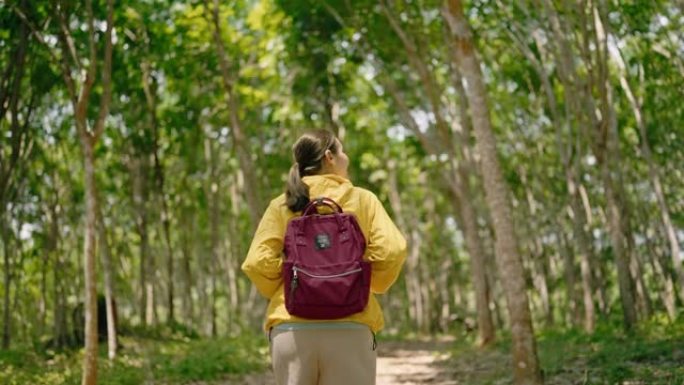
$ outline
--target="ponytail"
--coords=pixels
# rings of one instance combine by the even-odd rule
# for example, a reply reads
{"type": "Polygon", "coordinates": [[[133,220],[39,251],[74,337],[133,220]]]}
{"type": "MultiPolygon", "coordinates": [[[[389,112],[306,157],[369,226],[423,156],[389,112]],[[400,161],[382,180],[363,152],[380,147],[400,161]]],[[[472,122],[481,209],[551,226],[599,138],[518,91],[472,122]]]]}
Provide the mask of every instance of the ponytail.
{"type": "Polygon", "coordinates": [[[293,212],[297,212],[303,210],[310,200],[309,195],[309,187],[302,181],[298,162],[295,162],[291,168],[289,174],[286,189],[286,206],[293,212]]]}
{"type": "Polygon", "coordinates": [[[293,212],[302,211],[310,201],[309,194],[309,186],[303,182],[302,177],[310,175],[318,175],[321,171],[326,151],[330,150],[334,153],[338,153],[337,141],[334,134],[330,131],[326,130],[318,130],[303,134],[296,142],[293,146],[293,156],[295,162],[290,170],[286,186],[286,206],[293,212]]]}

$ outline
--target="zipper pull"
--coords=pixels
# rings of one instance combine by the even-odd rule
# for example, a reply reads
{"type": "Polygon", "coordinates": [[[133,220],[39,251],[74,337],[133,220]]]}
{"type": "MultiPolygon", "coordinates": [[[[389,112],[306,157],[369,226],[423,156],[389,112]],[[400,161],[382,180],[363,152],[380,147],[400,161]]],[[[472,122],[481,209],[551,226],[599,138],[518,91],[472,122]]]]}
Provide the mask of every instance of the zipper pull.
{"type": "Polygon", "coordinates": [[[293,266],[292,271],[293,269],[293,276],[291,281],[290,294],[292,295],[298,285],[298,279],[297,270],[296,266],[293,266]]]}

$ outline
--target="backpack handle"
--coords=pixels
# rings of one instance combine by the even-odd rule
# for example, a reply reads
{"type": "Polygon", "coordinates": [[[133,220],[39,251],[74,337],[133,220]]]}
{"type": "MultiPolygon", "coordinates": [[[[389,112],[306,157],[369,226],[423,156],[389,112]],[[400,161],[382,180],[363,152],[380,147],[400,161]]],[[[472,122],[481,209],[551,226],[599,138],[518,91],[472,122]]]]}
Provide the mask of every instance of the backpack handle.
{"type": "Polygon", "coordinates": [[[325,197],[318,197],[309,202],[303,211],[302,216],[312,215],[317,212],[317,208],[321,206],[326,206],[332,209],[337,213],[343,213],[342,208],[333,200],[329,198],[325,197]]]}

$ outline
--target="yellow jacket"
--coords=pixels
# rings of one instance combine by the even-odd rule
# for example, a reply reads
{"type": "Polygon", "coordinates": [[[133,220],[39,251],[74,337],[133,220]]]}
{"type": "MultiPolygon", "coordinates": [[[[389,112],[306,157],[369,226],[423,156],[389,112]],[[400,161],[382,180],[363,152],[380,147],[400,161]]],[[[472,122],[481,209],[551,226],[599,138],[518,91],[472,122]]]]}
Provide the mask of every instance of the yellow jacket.
{"type": "MultiPolygon", "coordinates": [[[[350,181],[337,175],[327,174],[325,175],[304,176],[303,180],[310,188],[311,198],[322,196],[328,197],[336,201],[344,211],[355,214],[360,227],[366,239],[367,245],[364,259],[372,262],[371,293],[368,304],[363,311],[343,319],[335,320],[333,322],[349,321],[367,324],[375,333],[384,326],[382,310],[374,294],[384,294],[398,277],[406,255],[406,240],[396,227],[378,199],[372,192],[352,185],[350,181]]],[[[264,327],[267,331],[274,326],[283,322],[326,322],[319,320],[307,320],[290,315],[285,308],[282,274],[283,252],[283,241],[288,221],[297,215],[289,210],[285,204],[285,194],[281,195],[271,201],[260,222],[246,258],[242,265],[242,269],[263,296],[270,300],[264,327]]]]}

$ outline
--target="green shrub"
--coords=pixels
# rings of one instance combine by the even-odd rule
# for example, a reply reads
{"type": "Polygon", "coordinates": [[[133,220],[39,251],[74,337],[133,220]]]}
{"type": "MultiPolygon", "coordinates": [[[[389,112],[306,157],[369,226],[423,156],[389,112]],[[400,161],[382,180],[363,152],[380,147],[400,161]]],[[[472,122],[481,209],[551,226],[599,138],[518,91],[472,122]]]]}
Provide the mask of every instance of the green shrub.
{"type": "MultiPolygon", "coordinates": [[[[147,329],[141,330],[154,337],[120,337],[122,348],[114,361],[107,360],[107,344],[99,344],[98,385],[136,385],[148,382],[153,383],[182,383],[214,380],[264,369],[267,364],[267,345],[264,337],[246,334],[237,338],[193,339],[175,333],[169,338],[162,338],[170,329],[163,331],[147,329]]],[[[83,350],[41,355],[29,350],[0,351],[0,385],[79,385],[81,380],[83,350]]]]}

